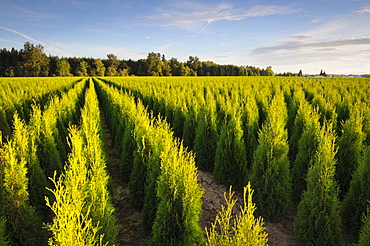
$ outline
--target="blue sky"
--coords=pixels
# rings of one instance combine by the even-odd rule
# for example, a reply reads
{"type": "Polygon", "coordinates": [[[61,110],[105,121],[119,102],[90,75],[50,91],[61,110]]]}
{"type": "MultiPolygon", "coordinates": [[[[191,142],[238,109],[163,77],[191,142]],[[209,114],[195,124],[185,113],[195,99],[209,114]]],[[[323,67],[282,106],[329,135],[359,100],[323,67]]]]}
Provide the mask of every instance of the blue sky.
{"type": "Polygon", "coordinates": [[[203,0],[105,0],[0,0],[0,48],[12,48],[21,49],[26,41],[37,44],[41,42],[47,55],[105,58],[108,53],[113,53],[120,59],[138,59],[145,58],[149,52],[159,52],[166,55],[167,60],[173,57],[185,62],[189,56],[198,56],[202,61],[211,60],[219,64],[253,65],[263,68],[271,65],[276,73],[285,71],[298,72],[301,68],[304,73],[319,73],[322,68],[328,73],[357,74],[370,73],[370,0],[331,0],[261,1],[257,0],[233,1],[203,0]]]}

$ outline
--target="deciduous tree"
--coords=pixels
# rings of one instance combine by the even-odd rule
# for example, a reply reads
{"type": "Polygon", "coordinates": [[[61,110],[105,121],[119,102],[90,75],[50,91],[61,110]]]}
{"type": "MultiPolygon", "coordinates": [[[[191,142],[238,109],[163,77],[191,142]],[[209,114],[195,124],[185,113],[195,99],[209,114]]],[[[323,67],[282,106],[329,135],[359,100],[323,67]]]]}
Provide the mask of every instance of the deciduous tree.
{"type": "Polygon", "coordinates": [[[106,68],[105,67],[101,59],[99,58],[94,60],[95,74],[97,76],[104,76],[106,68]]]}
{"type": "Polygon", "coordinates": [[[57,65],[56,71],[56,75],[59,76],[71,76],[70,70],[71,68],[69,63],[67,59],[62,59],[58,61],[57,60],[56,67],[57,65]]]}
{"type": "Polygon", "coordinates": [[[23,64],[25,76],[48,76],[48,70],[49,60],[48,58],[43,52],[44,47],[40,44],[36,45],[27,42],[24,44],[24,48],[22,51],[23,64]]]}
{"type": "Polygon", "coordinates": [[[77,68],[76,73],[77,76],[88,76],[88,63],[85,61],[80,61],[77,68]]]}

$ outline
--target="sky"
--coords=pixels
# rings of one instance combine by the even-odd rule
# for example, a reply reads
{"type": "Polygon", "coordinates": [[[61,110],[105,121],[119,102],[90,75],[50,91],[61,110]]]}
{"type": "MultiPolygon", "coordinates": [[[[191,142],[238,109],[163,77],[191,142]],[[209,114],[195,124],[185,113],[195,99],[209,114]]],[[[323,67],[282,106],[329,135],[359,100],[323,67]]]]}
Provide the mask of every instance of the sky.
{"type": "Polygon", "coordinates": [[[201,0],[43,0],[0,0],[0,48],[21,50],[25,42],[43,45],[45,53],[62,57],[82,57],[105,58],[112,52],[120,59],[145,59],[149,52],[158,52],[165,55],[168,60],[174,57],[181,61],[186,61],[191,56],[198,56],[201,61],[213,61],[219,64],[247,65],[265,68],[270,65],[275,73],[288,72],[296,73],[300,70],[305,74],[319,74],[322,68],[327,74],[370,74],[370,0],[297,0],[273,1],[245,0],[235,1],[201,0]]]}

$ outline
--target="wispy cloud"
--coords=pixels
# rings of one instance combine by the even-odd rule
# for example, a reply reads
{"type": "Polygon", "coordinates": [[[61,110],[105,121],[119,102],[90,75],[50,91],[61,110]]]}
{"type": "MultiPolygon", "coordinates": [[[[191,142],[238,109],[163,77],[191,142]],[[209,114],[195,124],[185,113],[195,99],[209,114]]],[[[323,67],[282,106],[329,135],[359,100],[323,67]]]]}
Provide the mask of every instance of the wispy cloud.
{"type": "Polygon", "coordinates": [[[356,16],[370,14],[370,6],[366,6],[368,7],[365,7],[355,11],[350,12],[352,13],[347,14],[343,14],[339,15],[322,17],[314,19],[309,22],[313,23],[319,23],[323,22],[336,20],[345,18],[349,18],[356,17],[356,16]]]}
{"type": "MultiPolygon", "coordinates": [[[[3,27],[0,26],[0,29],[11,32],[20,36],[24,38],[26,42],[27,41],[31,41],[35,43],[43,45],[45,50],[46,51],[51,53],[60,55],[65,56],[72,56],[72,55],[59,49],[59,48],[51,46],[43,42],[37,40],[25,34],[18,31],[3,27]]],[[[16,42],[14,41],[14,43],[18,43],[16,42]]]]}
{"type": "Polygon", "coordinates": [[[165,45],[158,48],[164,49],[169,47],[173,45],[172,43],[165,45]]]}
{"type": "Polygon", "coordinates": [[[23,45],[23,43],[18,42],[10,40],[8,40],[0,38],[0,41],[10,43],[21,45],[23,45]]]}
{"type": "Polygon", "coordinates": [[[159,14],[146,17],[150,21],[150,25],[155,25],[165,27],[174,27],[190,31],[198,32],[202,32],[212,23],[220,21],[237,21],[252,17],[258,17],[281,14],[290,14],[301,10],[282,6],[270,5],[260,5],[254,6],[248,9],[239,9],[234,7],[234,5],[227,3],[222,3],[215,6],[206,5],[185,1],[170,10],[161,10],[159,14]]]}
{"type": "Polygon", "coordinates": [[[228,42],[230,43],[223,43],[218,46],[220,47],[224,47],[230,45],[232,43],[228,42]]]}
{"type": "Polygon", "coordinates": [[[257,47],[246,52],[245,58],[257,65],[266,63],[267,62],[279,71],[298,71],[304,67],[306,73],[317,73],[322,69],[332,73],[350,73],[354,71],[361,73],[368,73],[370,66],[368,62],[370,58],[370,36],[368,31],[370,27],[368,7],[367,7],[345,14],[333,16],[326,16],[322,18],[318,18],[312,21],[313,25],[311,30],[307,30],[298,34],[281,39],[273,45],[268,45],[257,47]]]}
{"type": "Polygon", "coordinates": [[[32,38],[27,35],[22,33],[15,30],[9,29],[10,28],[0,27],[0,29],[2,29],[16,34],[23,37],[24,38],[34,42],[39,43],[43,45],[46,45],[40,41],[37,40],[32,38]]]}
{"type": "Polygon", "coordinates": [[[285,71],[289,70],[295,72],[304,67],[306,68],[304,72],[309,73],[318,73],[320,69],[324,69],[328,72],[333,73],[350,73],[354,71],[361,73],[368,73],[370,66],[367,61],[370,59],[370,36],[365,36],[354,38],[347,38],[324,41],[317,40],[317,37],[306,35],[299,35],[286,38],[276,45],[256,48],[246,53],[246,57],[256,65],[263,64],[267,62],[279,71],[285,71]]]}
{"type": "Polygon", "coordinates": [[[356,11],[354,11],[354,13],[359,14],[370,14],[370,6],[368,6],[366,7],[356,11]]]}
{"type": "Polygon", "coordinates": [[[324,21],[324,19],[322,18],[317,18],[312,20],[309,22],[316,24],[314,23],[319,23],[324,21]]]}
{"type": "Polygon", "coordinates": [[[303,35],[288,37],[287,40],[283,41],[277,45],[273,46],[265,47],[260,47],[251,51],[255,54],[268,53],[280,52],[285,51],[294,51],[306,49],[331,48],[335,48],[338,47],[347,46],[370,45],[370,36],[366,36],[357,38],[350,38],[340,39],[328,41],[313,41],[315,37],[303,35]]]}

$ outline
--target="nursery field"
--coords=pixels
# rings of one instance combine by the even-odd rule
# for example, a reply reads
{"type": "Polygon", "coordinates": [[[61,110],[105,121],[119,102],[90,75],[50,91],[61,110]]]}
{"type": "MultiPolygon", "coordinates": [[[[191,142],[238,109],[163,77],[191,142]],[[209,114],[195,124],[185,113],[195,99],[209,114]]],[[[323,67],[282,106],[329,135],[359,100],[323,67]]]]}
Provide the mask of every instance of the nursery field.
{"type": "Polygon", "coordinates": [[[127,77],[59,78],[0,78],[0,245],[263,245],[350,245],[354,243],[367,246],[370,238],[370,81],[365,78],[240,77],[127,77]]]}

